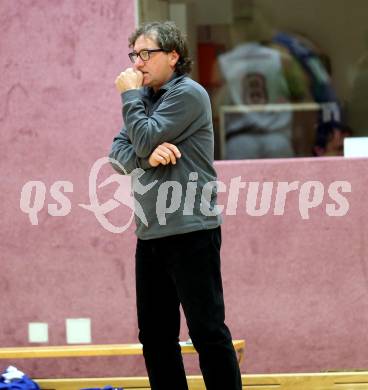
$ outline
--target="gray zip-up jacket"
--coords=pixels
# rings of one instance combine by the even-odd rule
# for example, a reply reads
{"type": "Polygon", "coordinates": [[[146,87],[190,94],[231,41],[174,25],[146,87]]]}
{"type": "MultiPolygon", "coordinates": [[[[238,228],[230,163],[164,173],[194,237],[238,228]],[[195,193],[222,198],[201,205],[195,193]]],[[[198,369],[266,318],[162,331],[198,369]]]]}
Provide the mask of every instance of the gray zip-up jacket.
{"type": "Polygon", "coordinates": [[[123,174],[131,174],[135,201],[136,235],[141,239],[150,239],[200,230],[214,228],[220,225],[221,219],[216,207],[217,188],[216,181],[216,173],[213,166],[213,153],[214,147],[211,108],[209,97],[204,88],[187,76],[179,76],[175,75],[155,93],[151,88],[144,87],[138,90],[128,90],[122,94],[124,126],[118,136],[114,138],[110,155],[114,169],[123,174]],[[155,148],[164,142],[168,142],[177,146],[181,153],[181,158],[177,159],[176,165],[160,165],[154,168],[149,165],[148,158],[155,148]],[[119,168],[113,159],[123,166],[123,170],[119,168]]]}

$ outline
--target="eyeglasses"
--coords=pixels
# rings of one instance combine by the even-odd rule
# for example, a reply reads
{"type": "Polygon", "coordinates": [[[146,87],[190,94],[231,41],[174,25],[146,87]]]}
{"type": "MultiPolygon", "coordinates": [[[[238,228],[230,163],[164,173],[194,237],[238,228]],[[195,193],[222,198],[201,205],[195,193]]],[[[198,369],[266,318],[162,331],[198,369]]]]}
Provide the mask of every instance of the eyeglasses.
{"type": "Polygon", "coordinates": [[[136,59],[137,61],[138,56],[144,61],[148,61],[150,58],[150,54],[154,52],[163,52],[166,50],[160,49],[144,49],[139,52],[138,53],[134,51],[128,54],[129,57],[132,63],[135,63],[136,59]]]}

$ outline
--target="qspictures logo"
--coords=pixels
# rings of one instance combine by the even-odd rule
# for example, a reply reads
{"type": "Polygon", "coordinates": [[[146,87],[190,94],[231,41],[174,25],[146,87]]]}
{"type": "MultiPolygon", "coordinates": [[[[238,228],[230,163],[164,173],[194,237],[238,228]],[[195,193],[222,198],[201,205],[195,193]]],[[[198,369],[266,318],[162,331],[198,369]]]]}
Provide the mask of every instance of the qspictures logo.
{"type": "MultiPolygon", "coordinates": [[[[271,213],[278,216],[284,215],[289,193],[297,194],[297,204],[292,205],[298,208],[301,219],[306,220],[310,219],[310,210],[323,206],[327,216],[334,217],[343,217],[348,213],[350,205],[346,194],[352,191],[351,184],[346,181],[333,181],[327,186],[319,181],[297,181],[287,182],[283,181],[271,182],[243,181],[241,176],[232,177],[228,185],[220,181],[209,181],[199,188],[198,183],[199,176],[197,172],[189,172],[186,183],[171,180],[160,182],[155,180],[147,184],[142,184],[142,178],[145,173],[143,169],[137,168],[127,176],[127,171],[118,161],[104,157],[97,160],[91,168],[88,181],[89,185],[89,204],[78,203],[78,206],[89,212],[93,213],[103,228],[112,233],[121,234],[130,227],[135,217],[148,227],[152,218],[156,218],[159,224],[163,226],[167,224],[167,216],[174,213],[181,212],[185,216],[193,215],[196,202],[199,206],[200,212],[205,216],[215,216],[220,214],[235,215],[241,210],[245,210],[247,215],[253,217],[260,217],[271,213]],[[128,219],[120,226],[115,226],[107,216],[122,205],[128,206],[130,213],[128,219]],[[100,171],[106,165],[112,164],[120,168],[122,174],[114,173],[97,185],[100,171]],[[98,196],[98,191],[112,183],[117,183],[117,188],[109,200],[101,203],[98,196]],[[154,194],[154,215],[152,215],[152,207],[149,215],[139,200],[146,195],[152,198],[151,190],[154,194]],[[222,198],[226,201],[212,206],[213,196],[215,192],[223,194],[222,198]],[[131,185],[127,180],[131,177],[131,185]]],[[[43,181],[29,181],[21,188],[20,205],[20,210],[27,214],[32,225],[39,225],[38,213],[45,207],[47,188],[43,181]]],[[[55,217],[67,216],[72,210],[72,203],[66,194],[73,192],[74,186],[72,181],[54,181],[50,188],[50,195],[58,203],[52,203],[47,205],[48,214],[55,217]]]]}

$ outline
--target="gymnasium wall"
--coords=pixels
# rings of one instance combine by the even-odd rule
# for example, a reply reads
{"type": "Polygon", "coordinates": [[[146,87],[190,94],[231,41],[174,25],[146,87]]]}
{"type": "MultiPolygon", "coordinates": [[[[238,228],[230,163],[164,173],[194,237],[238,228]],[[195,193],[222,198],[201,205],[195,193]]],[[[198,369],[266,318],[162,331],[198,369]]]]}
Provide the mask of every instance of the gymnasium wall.
{"type": "MultiPolygon", "coordinates": [[[[134,26],[135,11],[133,1],[30,1],[4,1],[0,4],[0,68],[1,72],[0,115],[1,142],[0,239],[0,346],[55,345],[79,340],[96,343],[112,343],[137,342],[133,261],[135,242],[129,201],[124,205],[113,199],[121,183],[124,194],[129,194],[127,179],[118,179],[103,159],[108,153],[112,139],[121,126],[120,99],[114,88],[114,78],[128,63],[127,37],[134,26]],[[74,328],[67,328],[67,320],[74,322],[74,328]],[[47,342],[35,342],[46,335],[47,342]],[[96,201],[106,209],[96,208],[96,201]],[[120,226],[121,233],[113,233],[120,226]]],[[[246,361],[241,372],[289,372],[366,368],[367,288],[367,208],[364,202],[367,185],[367,159],[306,159],[218,162],[216,166],[223,185],[219,200],[224,207],[223,240],[223,274],[228,323],[235,338],[246,338],[246,361]],[[258,184],[267,183],[262,204],[252,204],[258,184]],[[291,184],[283,208],[279,182],[291,184]],[[240,190],[237,204],[234,189],[238,181],[240,190]]],[[[141,356],[121,358],[92,358],[1,362],[4,368],[9,364],[14,364],[32,376],[52,376],[143,375],[145,371],[141,356]]],[[[199,372],[196,358],[185,357],[188,372],[199,372]]],[[[182,340],[188,336],[183,319],[182,340]]]]}

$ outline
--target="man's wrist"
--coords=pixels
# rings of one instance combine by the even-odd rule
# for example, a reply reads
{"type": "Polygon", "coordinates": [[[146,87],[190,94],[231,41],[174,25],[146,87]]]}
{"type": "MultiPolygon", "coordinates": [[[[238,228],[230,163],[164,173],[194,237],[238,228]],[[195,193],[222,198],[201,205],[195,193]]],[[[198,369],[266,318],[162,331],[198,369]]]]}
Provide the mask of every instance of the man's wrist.
{"type": "Polygon", "coordinates": [[[140,158],[138,159],[139,163],[139,167],[144,170],[146,170],[154,167],[150,164],[148,159],[144,158],[140,158]]]}
{"type": "Polygon", "coordinates": [[[133,87],[128,87],[122,90],[120,90],[120,93],[122,93],[132,90],[138,90],[141,88],[138,86],[135,87],[131,86],[133,87]]]}
{"type": "Polygon", "coordinates": [[[126,103],[138,99],[136,98],[140,98],[140,95],[139,88],[135,88],[137,89],[128,89],[121,93],[121,98],[123,103],[126,103]]]}

